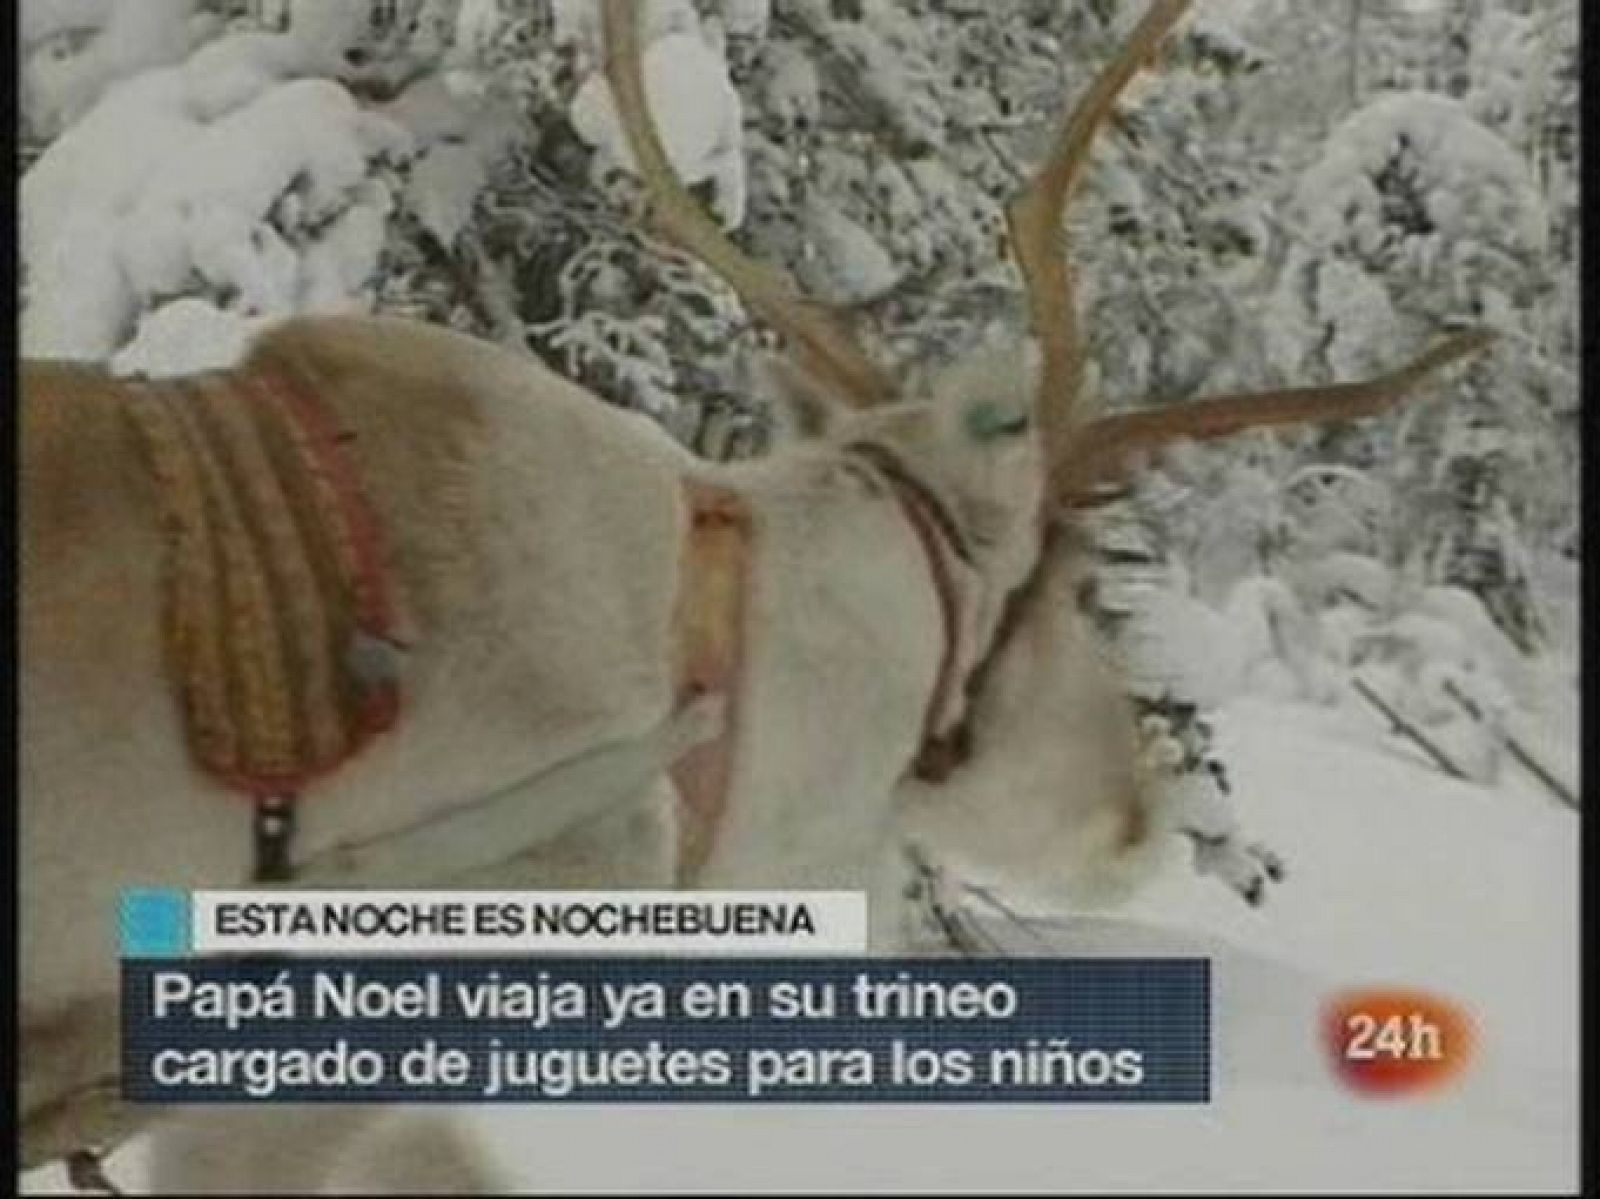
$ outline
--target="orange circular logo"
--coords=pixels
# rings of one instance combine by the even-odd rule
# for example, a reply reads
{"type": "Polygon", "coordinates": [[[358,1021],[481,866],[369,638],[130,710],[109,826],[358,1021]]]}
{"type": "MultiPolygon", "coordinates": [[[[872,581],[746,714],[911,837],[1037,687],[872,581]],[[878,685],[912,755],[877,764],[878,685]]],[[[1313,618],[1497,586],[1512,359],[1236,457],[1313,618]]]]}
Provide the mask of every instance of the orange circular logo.
{"type": "Polygon", "coordinates": [[[1435,1089],[1458,1077],[1472,1058],[1477,1033],[1468,1014],[1454,1002],[1420,991],[1404,989],[1374,989],[1342,994],[1325,1006],[1322,1036],[1336,1074],[1354,1091],[1371,1096],[1399,1096],[1435,1089]]]}

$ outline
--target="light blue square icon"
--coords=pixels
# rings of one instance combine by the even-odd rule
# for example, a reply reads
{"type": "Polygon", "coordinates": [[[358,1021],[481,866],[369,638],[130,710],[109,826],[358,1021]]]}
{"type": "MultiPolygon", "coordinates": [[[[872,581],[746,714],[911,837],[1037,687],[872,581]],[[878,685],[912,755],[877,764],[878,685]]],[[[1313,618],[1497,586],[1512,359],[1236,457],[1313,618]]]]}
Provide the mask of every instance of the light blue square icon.
{"type": "Polygon", "coordinates": [[[123,891],[120,900],[119,927],[122,956],[134,958],[180,957],[189,953],[191,943],[191,925],[189,896],[184,890],[161,888],[128,888],[123,891]]]}

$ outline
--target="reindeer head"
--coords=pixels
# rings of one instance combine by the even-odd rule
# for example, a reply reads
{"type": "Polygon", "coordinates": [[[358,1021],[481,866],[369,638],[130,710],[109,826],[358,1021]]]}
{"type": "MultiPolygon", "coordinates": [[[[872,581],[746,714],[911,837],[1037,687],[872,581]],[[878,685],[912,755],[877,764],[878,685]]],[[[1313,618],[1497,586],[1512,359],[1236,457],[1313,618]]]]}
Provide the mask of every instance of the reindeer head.
{"type": "Polygon", "coordinates": [[[983,617],[975,623],[980,649],[965,676],[965,707],[949,741],[958,747],[929,786],[909,785],[905,805],[914,832],[961,856],[1024,867],[1036,879],[1091,860],[1099,872],[1146,845],[1155,820],[1142,801],[1130,718],[1074,607],[1080,539],[1072,531],[1073,513],[1120,483],[1139,459],[1176,440],[1220,438],[1256,427],[1366,417],[1393,406],[1427,376],[1485,346],[1487,333],[1458,333],[1391,374],[1359,382],[1230,396],[1095,415],[1084,404],[1085,355],[1064,216],[1088,163],[1095,137],[1125,90],[1190,6],[1191,0],[1156,0],[1064,121],[1044,163],[1005,208],[1010,249],[1025,284],[1031,327],[1020,346],[959,361],[920,395],[908,395],[860,343],[847,320],[800,295],[782,270],[748,258],[703,211],[674,174],[649,111],[642,80],[634,0],[605,0],[606,73],[645,186],[649,222],[656,233],[716,271],[742,298],[747,308],[786,339],[789,360],[776,377],[804,414],[803,428],[844,448],[867,442],[885,447],[945,502],[973,545],[983,617]]]}
{"type": "Polygon", "coordinates": [[[1028,342],[1022,351],[990,347],[969,354],[941,372],[909,389],[906,398],[875,406],[857,407],[845,404],[814,378],[780,358],[763,364],[764,389],[790,417],[784,424],[803,441],[846,449],[868,445],[887,447],[947,508],[976,559],[992,560],[1000,548],[1020,540],[1031,558],[1044,485],[1043,448],[1037,423],[1038,366],[1035,348],[1028,342]]]}

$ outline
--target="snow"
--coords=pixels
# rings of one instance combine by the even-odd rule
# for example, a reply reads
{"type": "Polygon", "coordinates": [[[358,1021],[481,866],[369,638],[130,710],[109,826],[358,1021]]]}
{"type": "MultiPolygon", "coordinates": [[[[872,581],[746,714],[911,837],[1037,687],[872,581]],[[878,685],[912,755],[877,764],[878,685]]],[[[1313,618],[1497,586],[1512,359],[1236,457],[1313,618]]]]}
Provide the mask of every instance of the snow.
{"type": "Polygon", "coordinates": [[[495,38],[500,16],[498,0],[462,0],[457,15],[455,33],[455,46],[458,52],[468,56],[481,55],[491,47],[495,38]]]}
{"type": "Polygon", "coordinates": [[[1325,350],[1330,369],[1339,378],[1359,377],[1373,370],[1374,360],[1393,359],[1398,322],[1387,293],[1381,282],[1348,261],[1336,258],[1323,262],[1315,272],[1313,310],[1329,317],[1330,337],[1325,350]]]}
{"type": "MultiPolygon", "coordinates": [[[[127,79],[111,83],[100,101],[50,145],[21,182],[22,252],[30,283],[22,322],[24,350],[34,356],[111,360],[128,369],[175,369],[178,346],[196,345],[196,365],[213,365],[234,339],[219,328],[246,328],[262,316],[368,308],[395,197],[378,176],[384,167],[424,154],[404,194],[426,228],[448,246],[461,231],[510,126],[461,72],[441,72],[382,105],[362,106],[344,84],[346,48],[375,45],[392,35],[372,28],[358,5],[298,0],[285,33],[241,32],[218,38],[185,57],[182,31],[193,4],[166,0],[141,10],[137,38],[118,39],[127,79]],[[164,318],[159,310],[181,296],[195,302],[164,318]],[[221,338],[211,350],[198,349],[207,334],[221,338]],[[143,70],[170,57],[182,61],[143,70]]],[[[424,31],[396,62],[443,52],[448,4],[425,11],[424,31]]],[[[119,18],[135,6],[106,8],[104,40],[116,37],[119,18]]]]}
{"type": "Polygon", "coordinates": [[[480,77],[468,71],[451,69],[420,80],[377,111],[406,130],[418,150],[404,188],[402,204],[443,247],[451,247],[470,221],[478,198],[489,183],[492,170],[517,137],[518,114],[506,110],[485,91],[480,77]]]}
{"type": "Polygon", "coordinates": [[[826,199],[811,196],[804,207],[803,222],[814,256],[803,261],[798,275],[805,292],[829,303],[848,303],[861,301],[886,291],[898,281],[900,274],[889,254],[867,230],[826,199]]]}
{"type": "Polygon", "coordinates": [[[1419,92],[1383,96],[1350,116],[1330,137],[1318,162],[1302,176],[1296,201],[1307,222],[1306,235],[1321,243],[1338,242],[1349,228],[1359,237],[1380,238],[1384,207],[1374,179],[1399,155],[1414,174],[1414,184],[1436,225],[1454,230],[1470,220],[1479,235],[1493,233],[1537,254],[1544,246],[1543,205],[1526,165],[1506,141],[1477,121],[1463,104],[1446,96],[1419,92]]]}
{"type": "Polygon", "coordinates": [[[787,127],[801,126],[814,127],[819,119],[821,86],[816,67],[798,48],[780,41],[767,50],[767,61],[758,84],[763,93],[762,108],[778,123],[787,127]]]}
{"type": "Polygon", "coordinates": [[[477,196],[488,179],[488,168],[481,155],[470,147],[457,144],[443,144],[432,149],[418,159],[406,186],[406,207],[416,215],[426,229],[444,246],[451,246],[470,218],[477,196]]]}
{"type": "MultiPolygon", "coordinates": [[[[729,80],[725,60],[695,31],[673,31],[646,44],[641,56],[641,70],[651,114],[673,168],[686,187],[712,180],[714,187],[713,206],[725,226],[735,227],[743,223],[746,203],[742,143],[742,109],[739,97],[729,80]]],[[[635,160],[604,75],[596,71],[586,80],[573,99],[569,113],[574,130],[587,143],[597,149],[603,161],[636,172],[635,160]]]]}
{"type": "Polygon", "coordinates": [[[193,0],[123,0],[120,4],[26,5],[23,12],[22,104],[29,133],[35,137],[52,137],[60,133],[97,101],[109,86],[142,71],[180,61],[207,26],[193,23],[193,0]],[[74,53],[74,46],[86,36],[89,41],[74,53]]]}
{"type": "MultiPolygon", "coordinates": [[[[1575,813],[1549,802],[1528,779],[1507,776],[1495,790],[1451,780],[1357,708],[1330,709],[1244,696],[1218,716],[1219,737],[1248,826],[1284,854],[1291,875],[1260,910],[1184,868],[1169,869],[1115,917],[1032,913],[1026,929],[991,915],[990,933],[1018,954],[1204,956],[1213,960],[1216,1097],[1201,1108],[713,1108],[552,1106],[461,1110],[511,1188],[565,1191],[851,1187],[1107,1190],[1571,1190],[1577,1181],[1578,829],[1575,813]],[[1453,1091],[1416,1099],[1366,1100],[1342,1090],[1319,1054],[1321,1005],[1342,991],[1387,984],[1425,989],[1465,1005],[1478,1025],[1481,1055],[1453,1091]],[[613,1152],[621,1129],[642,1152],[613,1152]]],[[[136,1186],[139,1150],[114,1158],[116,1176],[136,1186]]],[[[32,1187],[49,1188],[60,1176],[55,1170],[30,1176],[32,1187]]]]}
{"type": "Polygon", "coordinates": [[[184,297],[149,312],[141,319],[134,338],[109,361],[112,371],[120,375],[143,374],[153,378],[172,377],[193,372],[230,367],[241,357],[250,339],[264,322],[245,318],[219,308],[204,299],[184,297]]]}
{"type": "MultiPolygon", "coordinates": [[[[1219,1094],[1210,1109],[498,1109],[466,1115],[513,1184],[548,1189],[795,1188],[1568,1188],[1575,1181],[1577,818],[1449,701],[1444,683],[1460,686],[1570,786],[1577,780],[1577,564],[1530,545],[1536,592],[1557,633],[1543,658],[1524,658],[1466,591],[1403,586],[1373,544],[1323,528],[1336,513],[1291,510],[1278,472],[1237,456],[1221,496],[1197,482],[1178,497],[1200,527],[1174,557],[1189,572],[1148,593],[1127,627],[1133,686],[1173,688],[1211,705],[1243,827],[1285,855],[1292,874],[1259,912],[1192,870],[1176,844],[1170,869],[1115,917],[1035,912],[1031,931],[991,916],[992,932],[1019,952],[1204,954],[1215,961],[1219,1094]],[[1340,1091],[1318,1053],[1317,1013],[1336,990],[1389,982],[1438,990],[1472,1008],[1486,1034],[1485,1056],[1460,1089],[1432,1100],[1369,1103],[1340,1091]],[[1388,646],[1358,669],[1488,784],[1452,780],[1349,692],[1349,675],[1377,637],[1388,646]],[[1344,552],[1261,565],[1256,535],[1280,523],[1344,552]],[[647,1153],[615,1153],[618,1125],[639,1135],[647,1153]],[[1328,604],[1337,589],[1367,602],[1328,604]]],[[[490,113],[483,77],[451,69],[365,108],[347,90],[346,50],[378,38],[352,0],[284,0],[285,31],[226,34],[190,0],[22,0],[19,68],[30,135],[57,137],[22,182],[26,352],[108,360],[115,371],[164,375],[228,365],[260,326],[283,312],[365,309],[397,206],[444,246],[487,226],[477,200],[517,113],[490,113]]],[[[946,258],[991,256],[1000,224],[993,200],[1025,165],[1012,136],[976,159],[930,30],[957,7],[792,1],[774,23],[769,0],[640,0],[645,84],[672,163],[730,227],[743,222],[747,189],[816,292],[856,299],[946,258]],[[849,113],[880,151],[822,126],[825,92],[839,72],[855,76],[849,113]],[[721,48],[729,38],[761,42],[746,87],[752,130],[747,180],[742,107],[721,48]],[[946,155],[901,155],[895,141],[947,142],[946,155]]],[[[1545,241],[1577,200],[1559,170],[1538,193],[1528,141],[1550,119],[1557,54],[1542,20],[1486,11],[1473,25],[1466,101],[1418,93],[1381,95],[1347,116],[1330,106],[1309,124],[1270,113],[1259,152],[1299,175],[1280,260],[1239,323],[1261,325],[1267,383],[1301,377],[1307,364],[1347,378],[1390,367],[1415,351],[1440,314],[1469,308],[1537,349],[1567,381],[1549,404],[1577,404],[1562,342],[1539,325],[1517,272],[1571,282],[1545,241]]],[[[1239,151],[1229,134],[1176,101],[1139,106],[1147,126],[1104,146],[1093,198],[1145,232],[1079,237],[1086,314],[1098,312],[1120,392],[1172,390],[1178,339],[1195,340],[1199,309],[1188,303],[1104,327],[1111,300],[1178,294],[1161,272],[1196,265],[1163,245],[1157,210],[1197,202],[1149,160],[1173,146],[1239,151]]],[[[679,414],[684,362],[660,305],[640,316],[628,306],[638,284],[603,237],[548,265],[570,301],[579,266],[594,262],[579,304],[542,331],[555,361],[650,413],[679,414]]],[[[633,167],[601,74],[599,7],[593,0],[552,0],[555,37],[583,80],[569,114],[601,166],[633,167]]],[[[427,59],[455,40],[453,69],[501,49],[505,14],[499,0],[423,0],[438,28],[404,50],[427,59]]],[[[1242,51],[1226,25],[1255,34],[1272,13],[1309,20],[1281,0],[1212,0],[1213,50],[1242,51]]],[[[1199,200],[1264,243],[1270,181],[1199,200]]],[[[1073,79],[1095,55],[1053,40],[1039,82],[1053,113],[1058,71],[1073,79]]],[[[1529,385],[1499,357],[1494,395],[1514,399],[1529,385]]],[[[529,264],[509,258],[485,274],[501,280],[529,264]]],[[[114,1169],[137,1186],[137,1148],[114,1169]]],[[[1307,69],[1305,105],[1328,99],[1307,69]]],[[[1182,541],[1181,511],[1155,521],[1182,541]]],[[[1039,105],[1013,78],[1002,91],[1039,105]]],[[[962,0],[971,20],[994,7],[962,0]]],[[[1548,485],[1572,490],[1565,466],[1548,485]]]]}
{"type": "Polygon", "coordinates": [[[18,11],[17,31],[20,45],[28,49],[48,38],[73,29],[99,29],[109,20],[115,0],[21,0],[17,7],[18,11]]]}
{"type": "Polygon", "coordinates": [[[244,317],[330,307],[329,284],[337,280],[346,296],[376,268],[379,237],[361,208],[374,202],[368,178],[375,159],[404,156],[411,144],[402,128],[359,107],[342,85],[324,79],[280,79],[294,62],[279,36],[248,34],[211,44],[178,67],[148,72],[114,88],[96,108],[53,144],[21,181],[22,251],[31,278],[22,339],[29,355],[105,359],[118,350],[146,310],[199,278],[214,295],[232,296],[231,307],[244,317]],[[282,200],[304,228],[332,223],[333,234],[306,262],[269,218],[282,200]]]}
{"type": "MultiPolygon", "coordinates": [[[[573,42],[598,61],[603,50],[602,7],[593,0],[553,0],[551,5],[554,22],[554,39],[559,44],[573,42]]],[[[641,44],[646,44],[672,34],[696,33],[701,26],[692,0],[643,0],[637,4],[641,44]]]]}
{"type": "Polygon", "coordinates": [[[829,21],[823,26],[831,51],[848,65],[855,86],[872,101],[898,134],[914,144],[920,142],[936,147],[944,145],[946,113],[928,85],[926,65],[915,50],[916,25],[889,5],[867,6],[863,22],[829,21]],[[898,35],[910,44],[891,49],[887,35],[898,35]]]}
{"type": "MultiPolygon", "coordinates": [[[[379,182],[371,181],[354,190],[355,198],[301,254],[297,279],[298,293],[291,306],[297,311],[312,313],[358,312],[368,307],[365,291],[374,280],[387,233],[387,223],[394,206],[389,190],[379,182]]],[[[481,182],[481,177],[463,176],[461,183],[481,182]]],[[[447,218],[436,211],[429,215],[439,221],[447,218]]],[[[470,212],[470,199],[464,205],[470,212]]]]}
{"type": "Polygon", "coordinates": [[[471,140],[484,120],[495,126],[507,118],[492,107],[483,94],[478,78],[466,70],[449,70],[419,80],[390,101],[374,107],[376,111],[406,129],[419,144],[425,145],[444,140],[471,140]]]}
{"type": "Polygon", "coordinates": [[[742,37],[758,40],[766,38],[771,16],[771,0],[721,0],[721,15],[729,37],[742,37]]]}
{"type": "Polygon", "coordinates": [[[1251,658],[1252,644],[1247,631],[1222,612],[1175,589],[1162,587],[1146,590],[1132,608],[1126,629],[1119,640],[1120,658],[1130,692],[1155,697],[1167,692],[1190,698],[1204,707],[1215,706],[1238,691],[1251,658]]]}
{"type": "Polygon", "coordinates": [[[1535,17],[1500,11],[1486,12],[1472,30],[1469,68],[1472,79],[1471,92],[1473,110],[1482,120],[1520,142],[1526,135],[1542,90],[1549,86],[1548,64],[1552,61],[1545,46],[1541,45],[1535,17]]]}
{"type": "MultiPolygon", "coordinates": [[[[1170,871],[1117,918],[1049,919],[1035,927],[1053,953],[1211,956],[1216,980],[1217,1100],[1205,1109],[904,1110],[653,1112],[542,1110],[536,1163],[525,1154],[531,1115],[506,1111],[473,1118],[495,1137],[496,1154],[520,1185],[564,1189],[769,1186],[824,1187],[1046,1188],[1055,1190],[1566,1189],[1576,1184],[1577,830],[1575,818],[1517,783],[1492,792],[1440,776],[1362,715],[1246,698],[1228,707],[1218,725],[1248,822],[1288,858],[1291,877],[1259,911],[1184,869],[1170,871]],[[1458,1091],[1430,1099],[1372,1102],[1342,1091],[1319,1056],[1319,1008],[1336,992],[1387,983],[1432,989],[1468,1006],[1480,1026],[1484,1055],[1458,1091]],[[650,1151],[638,1165],[596,1157],[597,1140],[622,1120],[650,1151]],[[761,1136],[766,1170],[730,1148],[741,1137],[761,1136]]],[[[998,920],[990,930],[1022,953],[1046,947],[998,920]]]]}

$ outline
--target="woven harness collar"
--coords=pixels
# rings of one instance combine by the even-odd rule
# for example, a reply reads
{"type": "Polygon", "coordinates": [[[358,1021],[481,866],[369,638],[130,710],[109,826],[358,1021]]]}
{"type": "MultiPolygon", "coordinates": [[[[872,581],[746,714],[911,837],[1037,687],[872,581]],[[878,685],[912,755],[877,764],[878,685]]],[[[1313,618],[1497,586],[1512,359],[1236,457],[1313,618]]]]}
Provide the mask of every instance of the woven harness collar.
{"type": "MultiPolygon", "coordinates": [[[[354,610],[352,639],[343,652],[352,660],[361,658],[363,695],[356,727],[358,742],[392,727],[398,712],[398,686],[391,659],[401,644],[396,635],[397,613],[384,565],[382,532],[343,443],[347,435],[317,387],[290,369],[273,367],[176,379],[166,393],[146,381],[135,381],[136,392],[147,403],[197,404],[193,389],[203,386],[236,387],[251,402],[276,408],[294,429],[306,453],[305,468],[329,498],[330,517],[343,552],[345,580],[354,610]]],[[[296,827],[296,803],[305,786],[343,762],[343,757],[275,776],[244,770],[212,770],[213,775],[252,798],[253,879],[258,882],[285,882],[293,877],[292,845],[296,827]]]]}
{"type": "MultiPolygon", "coordinates": [[[[353,654],[363,646],[385,647],[397,645],[395,608],[384,567],[382,531],[347,452],[339,423],[317,388],[292,373],[281,369],[262,373],[249,381],[267,401],[280,403],[302,433],[310,450],[312,467],[335,498],[334,506],[351,562],[349,584],[355,607],[355,641],[346,651],[353,654]]],[[[296,790],[286,789],[257,794],[253,827],[256,880],[282,883],[293,878],[292,841],[296,826],[296,790]]],[[[397,718],[398,688],[394,678],[377,679],[367,695],[361,722],[368,735],[390,729],[397,718]]]]}

